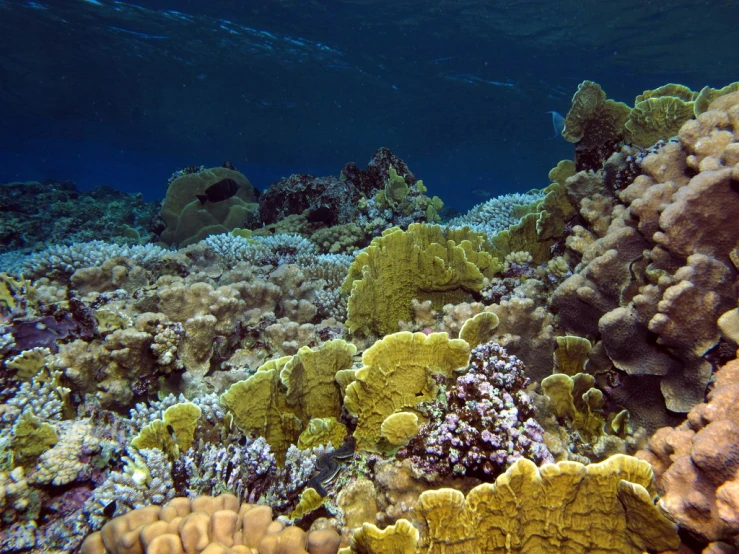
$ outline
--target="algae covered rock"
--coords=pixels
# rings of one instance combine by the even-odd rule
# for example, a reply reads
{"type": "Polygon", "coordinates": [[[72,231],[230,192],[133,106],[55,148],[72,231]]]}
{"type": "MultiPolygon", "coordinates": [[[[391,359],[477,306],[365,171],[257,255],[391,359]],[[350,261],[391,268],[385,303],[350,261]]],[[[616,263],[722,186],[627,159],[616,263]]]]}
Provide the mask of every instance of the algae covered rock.
{"type": "Polygon", "coordinates": [[[257,193],[245,176],[239,172],[228,168],[218,167],[192,173],[184,174],[171,182],[161,209],[161,216],[167,227],[160,236],[160,240],[169,245],[186,246],[197,242],[212,234],[226,233],[234,229],[244,227],[246,223],[258,209],[256,202],[257,193]],[[234,195],[222,201],[201,203],[196,196],[201,195],[212,185],[225,179],[231,179],[240,186],[234,195]]]}

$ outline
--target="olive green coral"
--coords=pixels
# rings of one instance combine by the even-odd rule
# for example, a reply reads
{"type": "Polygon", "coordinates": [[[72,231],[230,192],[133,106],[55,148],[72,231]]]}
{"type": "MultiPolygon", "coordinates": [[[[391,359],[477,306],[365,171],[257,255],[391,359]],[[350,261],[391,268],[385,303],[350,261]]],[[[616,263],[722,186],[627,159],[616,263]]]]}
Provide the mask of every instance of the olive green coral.
{"type": "Polygon", "coordinates": [[[315,437],[301,435],[306,427],[333,442],[342,431],[343,425],[332,423],[327,418],[337,418],[341,411],[341,389],[336,379],[337,374],[347,370],[353,363],[352,357],[356,350],[354,346],[339,339],[325,342],[317,351],[303,346],[295,356],[288,356],[268,361],[258,368],[257,372],[248,379],[235,383],[221,396],[221,400],[227,407],[236,425],[244,431],[262,436],[267,440],[279,463],[283,463],[288,448],[302,437],[304,443],[319,440],[315,437]],[[311,425],[316,419],[325,419],[311,425]]]}
{"type": "Polygon", "coordinates": [[[472,349],[484,343],[485,344],[493,339],[494,331],[499,326],[499,318],[495,313],[489,312],[481,312],[464,322],[459,334],[459,338],[466,341],[472,349]]]}
{"type": "Polygon", "coordinates": [[[556,337],[557,344],[557,348],[554,353],[554,369],[556,373],[563,373],[570,376],[583,372],[590,352],[592,348],[591,342],[588,339],[571,335],[567,335],[560,337],[556,337]]]}
{"type": "Polygon", "coordinates": [[[356,372],[354,381],[347,386],[344,405],[348,412],[358,418],[354,435],[358,449],[383,452],[392,451],[396,448],[382,433],[382,426],[389,416],[406,411],[420,416],[416,409],[419,402],[435,398],[438,389],[432,375],[440,374],[450,377],[468,364],[470,352],[468,343],[460,339],[450,339],[446,333],[434,333],[427,336],[422,333],[399,332],[384,338],[365,351],[362,359],[363,367],[356,372]]]}
{"type": "Polygon", "coordinates": [[[55,427],[47,423],[43,422],[29,411],[25,411],[13,428],[13,435],[10,442],[10,447],[13,453],[14,463],[17,465],[26,465],[31,463],[43,453],[54,446],[58,442],[59,438],[55,427]]]}
{"type": "Polygon", "coordinates": [[[661,139],[667,139],[676,135],[684,123],[694,117],[694,102],[690,100],[686,101],[676,96],[661,96],[657,97],[650,97],[635,104],[625,124],[626,136],[626,141],[631,144],[645,148],[651,146],[661,139]]]}
{"type": "Polygon", "coordinates": [[[580,84],[572,100],[572,105],[565,119],[565,125],[561,135],[568,141],[574,143],[583,143],[586,149],[612,141],[620,141],[623,136],[623,127],[629,116],[630,108],[626,104],[606,99],[606,94],[598,84],[587,80],[580,84]]]}
{"type": "Polygon", "coordinates": [[[557,373],[542,380],[541,384],[543,392],[550,399],[550,409],[556,417],[570,421],[586,443],[594,443],[603,433],[605,422],[602,412],[604,404],[603,393],[594,387],[594,377],[580,372],[572,377],[564,373],[557,373]]]}
{"type": "Polygon", "coordinates": [[[700,91],[695,99],[694,112],[696,117],[708,110],[708,108],[712,102],[721,96],[739,91],[739,82],[735,82],[718,89],[707,86],[700,91]]]}
{"type": "Polygon", "coordinates": [[[431,300],[437,309],[448,303],[458,303],[470,299],[472,293],[481,290],[485,276],[483,272],[494,273],[497,267],[496,262],[480,245],[464,240],[458,243],[451,239],[441,227],[422,224],[411,224],[406,232],[394,227],[373,240],[369,247],[358,254],[349,270],[349,274],[341,288],[344,293],[349,294],[347,328],[353,333],[359,331],[383,335],[396,332],[400,321],[409,321],[412,317],[411,300],[431,300]]]}
{"type": "Polygon", "coordinates": [[[244,431],[264,437],[269,444],[278,462],[283,464],[288,447],[297,441],[302,429],[302,423],[288,405],[284,386],[280,379],[280,372],[293,357],[288,356],[266,362],[249,379],[235,383],[221,396],[221,401],[229,410],[236,425],[244,431]]]}
{"type": "Polygon", "coordinates": [[[155,420],[144,428],[140,432],[132,441],[132,446],[138,449],[159,449],[166,453],[171,460],[177,459],[181,453],[187,451],[192,445],[199,418],[201,414],[201,409],[193,403],[186,402],[173,405],[165,411],[161,420],[155,420]]]}
{"type": "Polygon", "coordinates": [[[556,182],[543,190],[544,199],[537,202],[535,209],[523,216],[520,222],[498,233],[492,240],[492,247],[487,250],[491,255],[498,259],[503,259],[508,255],[514,252],[529,252],[535,264],[547,263],[552,257],[551,248],[566,230],[566,224],[576,213],[575,207],[568,198],[566,186],[562,183],[556,182]]]}
{"type": "Polygon", "coordinates": [[[291,409],[301,420],[306,422],[312,418],[339,417],[342,400],[339,387],[335,380],[337,372],[351,367],[356,350],[355,346],[340,339],[324,342],[319,349],[313,350],[307,346],[303,347],[285,364],[280,373],[280,379],[286,390],[286,400],[291,409]]]}
{"type": "Polygon", "coordinates": [[[656,497],[651,466],[647,463],[629,456],[615,455],[603,462],[586,466],[575,462],[562,462],[537,467],[533,462],[520,458],[492,484],[477,485],[466,496],[453,488],[422,492],[416,512],[424,519],[428,531],[424,541],[424,552],[439,554],[446,552],[483,552],[492,554],[564,552],[574,554],[642,554],[645,550],[656,551],[675,550],[680,543],[675,525],[653,503],[656,497]]]}

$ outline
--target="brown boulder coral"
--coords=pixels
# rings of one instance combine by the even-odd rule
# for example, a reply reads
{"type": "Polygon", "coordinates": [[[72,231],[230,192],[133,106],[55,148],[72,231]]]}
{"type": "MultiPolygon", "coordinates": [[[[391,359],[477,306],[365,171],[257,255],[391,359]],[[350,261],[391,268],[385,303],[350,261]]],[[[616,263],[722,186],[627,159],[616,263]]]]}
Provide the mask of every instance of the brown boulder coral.
{"type": "Polygon", "coordinates": [[[637,453],[638,457],[652,463],[658,478],[657,487],[663,493],[659,503],[684,529],[704,541],[724,541],[739,549],[739,441],[739,360],[733,360],[716,372],[715,388],[708,394],[708,402],[699,404],[690,411],[687,421],[675,428],[661,428],[650,440],[648,449],[637,453]]]}
{"type": "MultiPolygon", "coordinates": [[[[614,216],[602,237],[582,227],[575,227],[575,235],[588,238],[580,248],[571,248],[581,260],[574,273],[553,294],[551,303],[561,330],[591,338],[602,338],[605,351],[619,373],[620,383],[608,391],[616,403],[630,410],[638,423],[652,429],[669,423],[669,413],[657,414],[656,402],[661,395],[668,411],[685,414],[703,398],[713,367],[705,358],[722,340],[717,320],[725,312],[735,307],[739,284],[737,268],[731,255],[739,236],[739,156],[739,94],[721,96],[715,106],[681,126],[678,143],[666,143],[639,161],[642,173],[617,195],[620,202],[609,208],[614,216]],[[640,388],[638,398],[631,393],[640,388]]],[[[577,175],[567,180],[569,185],[577,181],[577,175]]]]}

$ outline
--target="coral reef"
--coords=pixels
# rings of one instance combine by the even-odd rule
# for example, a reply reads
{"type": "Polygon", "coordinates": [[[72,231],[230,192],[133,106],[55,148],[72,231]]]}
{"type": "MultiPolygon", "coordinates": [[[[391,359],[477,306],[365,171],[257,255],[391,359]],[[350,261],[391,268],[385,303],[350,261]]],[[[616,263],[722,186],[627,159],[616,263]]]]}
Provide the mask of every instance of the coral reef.
{"type": "MultiPolygon", "coordinates": [[[[685,413],[702,399],[713,368],[705,356],[719,344],[721,335],[716,322],[721,314],[735,306],[737,295],[737,272],[730,255],[736,244],[735,169],[729,157],[735,143],[737,105],[721,110],[710,110],[685,123],[679,131],[679,142],[668,142],[640,160],[642,173],[614,197],[614,204],[609,209],[614,215],[603,236],[583,228],[581,236],[590,236],[589,243],[582,247],[568,242],[579,261],[573,275],[561,284],[550,299],[561,330],[603,340],[604,351],[627,383],[608,391],[644,425],[653,430],[670,419],[646,408],[661,395],[668,411],[685,413]],[[643,389],[637,397],[628,392],[636,387],[643,389]],[[650,381],[643,378],[648,375],[656,376],[650,381]]],[[[726,102],[732,95],[721,97],[726,102]]]]}
{"type": "Polygon", "coordinates": [[[13,251],[28,253],[42,250],[49,244],[71,244],[90,241],[96,239],[118,244],[144,244],[156,236],[160,230],[160,222],[157,217],[159,207],[158,202],[145,202],[140,195],[126,194],[107,187],[98,187],[88,192],[79,191],[74,183],[49,180],[44,182],[6,183],[0,186],[0,207],[3,213],[3,219],[0,225],[0,254],[13,251]]]}
{"type": "Polygon", "coordinates": [[[185,168],[173,175],[161,212],[163,225],[141,200],[99,190],[86,195],[65,184],[9,184],[0,195],[10,227],[20,225],[28,190],[48,203],[7,239],[0,287],[0,545],[17,552],[337,552],[573,552],[729,552],[739,549],[738,416],[739,238],[739,92],[736,84],[694,92],[676,83],[645,91],[630,106],[610,100],[597,84],[585,81],[574,96],[562,136],[575,144],[574,160],[563,160],[549,172],[549,187],[492,199],[441,225],[442,202],[388,149],[377,150],[365,170],[347,163],[338,178],[295,175],[277,182],[260,196],[233,166],[185,168]],[[40,233],[39,217],[55,217],[59,225],[40,233]]]}

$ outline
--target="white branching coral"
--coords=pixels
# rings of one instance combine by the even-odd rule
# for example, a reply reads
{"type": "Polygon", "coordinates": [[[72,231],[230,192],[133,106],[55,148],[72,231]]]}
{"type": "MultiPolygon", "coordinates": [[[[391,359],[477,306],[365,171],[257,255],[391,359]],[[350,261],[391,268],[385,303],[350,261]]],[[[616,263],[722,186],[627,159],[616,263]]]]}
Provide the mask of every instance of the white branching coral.
{"type": "Polygon", "coordinates": [[[42,251],[31,255],[27,258],[22,267],[22,274],[27,277],[38,277],[53,274],[71,275],[76,269],[101,266],[108,260],[119,257],[128,258],[133,262],[144,267],[150,266],[160,261],[163,256],[169,251],[153,244],[141,245],[123,245],[101,241],[91,241],[82,243],[74,243],[70,245],[53,245],[42,251]]]}
{"type": "Polygon", "coordinates": [[[467,226],[478,232],[482,232],[492,236],[514,224],[519,223],[520,217],[515,214],[517,207],[526,206],[544,198],[543,194],[532,192],[526,193],[514,193],[502,195],[491,199],[481,204],[476,205],[465,214],[450,220],[446,225],[457,228],[467,226]]]}

